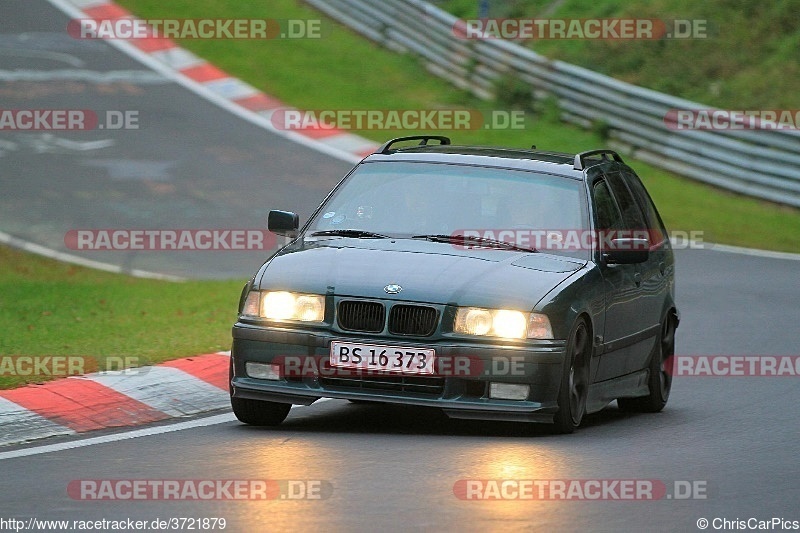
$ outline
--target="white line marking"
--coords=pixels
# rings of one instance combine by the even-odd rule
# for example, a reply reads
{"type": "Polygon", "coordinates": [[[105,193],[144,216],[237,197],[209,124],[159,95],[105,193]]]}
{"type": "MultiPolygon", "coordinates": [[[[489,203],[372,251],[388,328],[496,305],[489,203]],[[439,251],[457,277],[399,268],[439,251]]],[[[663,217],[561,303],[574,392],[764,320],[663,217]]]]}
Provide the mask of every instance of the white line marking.
{"type": "Polygon", "coordinates": [[[0,452],[0,460],[10,459],[55,452],[101,444],[103,444],[136,438],[163,434],[182,430],[228,423],[237,420],[232,412],[165,426],[139,429],[132,431],[55,444],[46,445],[4,452],[0,452]]]}
{"type": "Polygon", "coordinates": [[[158,74],[144,70],[96,71],[81,69],[41,70],[28,70],[18,69],[16,70],[0,70],[0,81],[79,81],[84,81],[92,83],[126,83],[142,85],[163,84],[169,83],[170,80],[158,74]]]}
{"type": "Polygon", "coordinates": [[[187,281],[184,278],[176,276],[139,270],[126,271],[120,266],[102,262],[86,259],[78,256],[55,250],[21,239],[12,236],[0,231],[0,243],[38,255],[63,262],[112,273],[125,274],[135,277],[177,282],[187,281]]]}
{"type": "Polygon", "coordinates": [[[703,243],[704,246],[711,250],[723,253],[729,253],[767,258],[800,261],[800,254],[785,252],[774,251],[758,249],[711,243],[703,243]]]}
{"type": "Polygon", "coordinates": [[[12,50],[0,48],[0,55],[14,57],[43,58],[55,61],[60,61],[70,65],[76,68],[80,68],[85,65],[85,61],[77,57],[70,54],[37,50],[12,50]]]}
{"type": "MultiPolygon", "coordinates": [[[[0,461],[4,460],[43,454],[114,442],[158,435],[190,429],[213,426],[237,421],[232,412],[209,417],[157,427],[139,429],[122,433],[118,433],[85,439],[21,449],[5,452],[0,452],[0,461]]],[[[332,400],[331,398],[320,398],[313,405],[332,400]]],[[[292,409],[307,407],[303,405],[293,405],[292,409]]]]}
{"type": "Polygon", "coordinates": [[[96,6],[107,4],[107,0],[72,0],[72,2],[82,9],[87,9],[93,7],[98,7],[96,6]]]}

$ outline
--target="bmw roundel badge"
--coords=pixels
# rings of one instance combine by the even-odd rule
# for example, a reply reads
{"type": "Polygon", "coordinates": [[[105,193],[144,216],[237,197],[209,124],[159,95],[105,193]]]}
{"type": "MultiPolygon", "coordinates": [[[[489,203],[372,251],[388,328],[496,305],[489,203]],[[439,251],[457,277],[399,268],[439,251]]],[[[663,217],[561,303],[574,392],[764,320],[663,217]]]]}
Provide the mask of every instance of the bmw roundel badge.
{"type": "Polygon", "coordinates": [[[389,294],[396,294],[402,291],[402,287],[400,285],[396,284],[390,284],[384,287],[384,291],[389,294]]]}

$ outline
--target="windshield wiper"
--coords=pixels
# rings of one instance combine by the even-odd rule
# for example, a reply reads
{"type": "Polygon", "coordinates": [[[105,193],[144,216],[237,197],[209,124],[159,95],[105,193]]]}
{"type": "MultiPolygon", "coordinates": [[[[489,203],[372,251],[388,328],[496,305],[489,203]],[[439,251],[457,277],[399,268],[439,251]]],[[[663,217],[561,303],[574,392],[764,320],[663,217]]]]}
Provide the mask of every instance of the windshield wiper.
{"type": "Polygon", "coordinates": [[[335,229],[331,230],[323,230],[312,233],[311,236],[338,236],[356,238],[390,238],[388,236],[368,231],[355,229],[335,229]]]}
{"type": "Polygon", "coordinates": [[[521,247],[510,242],[470,235],[454,234],[432,234],[430,235],[415,235],[411,237],[414,239],[425,239],[433,242],[454,243],[461,244],[472,243],[488,247],[534,253],[539,251],[534,248],[521,247]]]}

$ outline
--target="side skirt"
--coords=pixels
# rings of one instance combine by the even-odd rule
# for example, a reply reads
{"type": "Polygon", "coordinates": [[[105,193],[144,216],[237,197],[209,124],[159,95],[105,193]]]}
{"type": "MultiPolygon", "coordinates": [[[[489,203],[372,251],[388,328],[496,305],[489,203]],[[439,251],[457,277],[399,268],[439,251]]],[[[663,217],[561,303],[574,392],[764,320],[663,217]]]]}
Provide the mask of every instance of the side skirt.
{"type": "Polygon", "coordinates": [[[649,388],[647,384],[648,371],[644,369],[633,373],[608,380],[592,384],[589,388],[587,402],[587,413],[592,413],[600,411],[611,402],[621,397],[637,397],[646,396],[649,392],[649,388]]]}

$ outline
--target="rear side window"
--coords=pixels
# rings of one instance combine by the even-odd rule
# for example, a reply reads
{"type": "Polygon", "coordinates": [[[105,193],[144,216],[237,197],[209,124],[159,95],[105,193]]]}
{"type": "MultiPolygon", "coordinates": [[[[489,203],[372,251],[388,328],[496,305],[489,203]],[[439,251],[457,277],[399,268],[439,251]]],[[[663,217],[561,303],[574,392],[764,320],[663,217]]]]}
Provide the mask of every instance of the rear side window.
{"type": "Polygon", "coordinates": [[[625,230],[640,231],[646,229],[646,226],[642,212],[630,191],[623,181],[622,176],[616,172],[607,174],[607,180],[621,210],[624,227],[625,230]]]}
{"type": "Polygon", "coordinates": [[[600,179],[593,185],[593,192],[595,211],[596,225],[596,229],[603,231],[608,230],[619,230],[623,229],[623,222],[622,217],[618,208],[605,181],[600,179]]]}
{"type": "Polygon", "coordinates": [[[630,190],[643,212],[646,220],[647,226],[650,231],[651,239],[651,244],[658,244],[667,240],[667,233],[662,220],[655,206],[640,179],[632,172],[624,171],[622,174],[630,190]]]}

